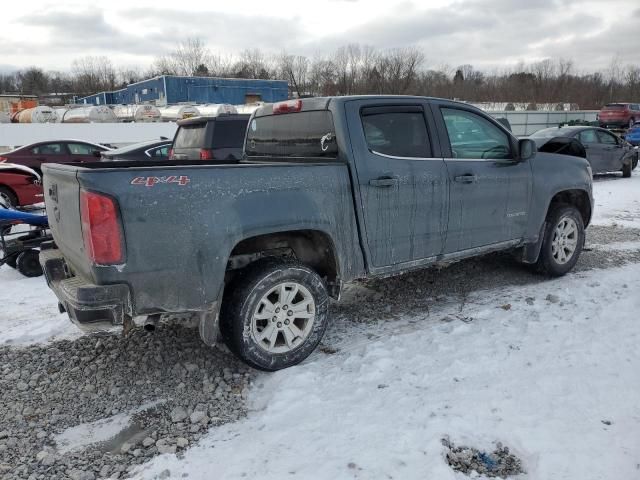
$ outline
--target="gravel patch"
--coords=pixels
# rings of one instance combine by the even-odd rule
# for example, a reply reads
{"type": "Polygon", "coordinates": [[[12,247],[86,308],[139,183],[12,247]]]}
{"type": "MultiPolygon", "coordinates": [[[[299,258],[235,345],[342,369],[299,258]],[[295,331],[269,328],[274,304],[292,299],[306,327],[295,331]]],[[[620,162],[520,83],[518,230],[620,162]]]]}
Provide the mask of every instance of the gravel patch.
{"type": "Polygon", "coordinates": [[[152,334],[138,328],[127,337],[112,334],[84,336],[74,341],[61,341],[48,345],[23,348],[0,347],[0,477],[4,479],[75,479],[124,478],[129,469],[160,453],[178,453],[197,441],[210,427],[238,420],[246,414],[245,397],[252,373],[230,354],[204,346],[195,330],[173,326],[162,327],[152,334]],[[91,444],[92,438],[100,441],[91,444]]]}

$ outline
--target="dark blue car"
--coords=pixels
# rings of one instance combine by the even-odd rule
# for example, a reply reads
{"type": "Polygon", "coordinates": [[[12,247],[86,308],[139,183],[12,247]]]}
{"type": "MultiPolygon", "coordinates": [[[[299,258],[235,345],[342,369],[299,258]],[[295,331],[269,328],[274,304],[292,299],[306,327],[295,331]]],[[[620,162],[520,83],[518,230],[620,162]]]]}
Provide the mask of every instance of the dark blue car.
{"type": "Polygon", "coordinates": [[[636,122],[628,131],[625,136],[625,140],[635,147],[640,146],[640,122],[636,122]]]}

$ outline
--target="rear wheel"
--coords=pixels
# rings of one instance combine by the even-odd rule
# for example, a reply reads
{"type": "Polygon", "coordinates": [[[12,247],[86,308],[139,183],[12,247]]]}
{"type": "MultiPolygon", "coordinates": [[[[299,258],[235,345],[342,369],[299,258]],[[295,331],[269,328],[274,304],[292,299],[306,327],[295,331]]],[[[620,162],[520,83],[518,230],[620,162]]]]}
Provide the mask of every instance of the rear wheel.
{"type": "Polygon", "coordinates": [[[16,196],[13,191],[8,188],[4,186],[0,186],[0,208],[15,209],[18,205],[18,200],[16,196]]]}
{"type": "Polygon", "coordinates": [[[229,349],[252,367],[268,371],[273,371],[293,366],[304,360],[316,347],[323,337],[328,321],[328,295],[324,283],[317,273],[298,262],[266,259],[251,265],[235,279],[227,289],[230,293],[223,301],[220,318],[220,327],[223,338],[229,349]]]}
{"type": "Polygon", "coordinates": [[[36,277],[42,275],[43,271],[39,261],[39,251],[34,249],[29,249],[19,254],[16,259],[16,269],[26,277],[36,277]]]}
{"type": "Polygon", "coordinates": [[[584,244],[584,223],[581,215],[576,206],[561,204],[553,207],[549,212],[539,259],[536,265],[541,272],[554,276],[562,276],[571,270],[577,262],[584,244]]]}

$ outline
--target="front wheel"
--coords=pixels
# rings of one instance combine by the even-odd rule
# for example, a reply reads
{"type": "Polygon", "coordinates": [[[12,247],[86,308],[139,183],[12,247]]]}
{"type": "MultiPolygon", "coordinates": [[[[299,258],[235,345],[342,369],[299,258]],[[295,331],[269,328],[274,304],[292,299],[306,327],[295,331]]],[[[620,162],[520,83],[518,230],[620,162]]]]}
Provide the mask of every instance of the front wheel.
{"type": "Polygon", "coordinates": [[[577,262],[583,247],[585,238],[583,218],[575,206],[563,204],[556,206],[549,212],[541,250],[537,265],[539,270],[549,275],[556,276],[562,276],[571,270],[577,262]]]}
{"type": "Polygon", "coordinates": [[[230,350],[252,367],[267,371],[275,371],[298,364],[310,355],[322,339],[328,323],[328,294],[324,283],[317,273],[299,262],[266,259],[255,263],[239,274],[228,288],[230,292],[224,299],[220,316],[220,327],[223,339],[230,350]]]}
{"type": "Polygon", "coordinates": [[[622,174],[623,178],[627,178],[631,177],[633,168],[633,163],[631,160],[624,164],[623,165],[622,170],[622,174]]]}

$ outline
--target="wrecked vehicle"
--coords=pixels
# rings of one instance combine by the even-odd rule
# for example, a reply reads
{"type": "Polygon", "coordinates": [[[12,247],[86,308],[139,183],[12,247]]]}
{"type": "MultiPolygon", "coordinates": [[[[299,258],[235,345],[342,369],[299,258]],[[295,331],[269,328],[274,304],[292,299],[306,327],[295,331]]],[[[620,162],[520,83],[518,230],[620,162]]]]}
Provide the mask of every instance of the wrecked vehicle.
{"type": "Polygon", "coordinates": [[[636,167],[638,160],[638,152],[628,142],[605,129],[601,128],[585,126],[565,126],[558,128],[548,128],[540,130],[529,137],[536,142],[539,151],[568,155],[579,156],[587,159],[591,166],[593,173],[622,172],[624,178],[631,177],[632,170],[636,167]]]}
{"type": "Polygon", "coordinates": [[[229,348],[249,365],[264,370],[276,370],[300,363],[318,346],[329,321],[329,298],[339,299],[343,283],[359,278],[385,276],[496,251],[510,250],[521,260],[554,277],[568,273],[578,261],[592,212],[592,176],[588,162],[582,158],[538,152],[532,139],[516,139],[506,128],[477,108],[462,103],[423,97],[393,96],[308,98],[264,105],[253,114],[247,128],[244,159],[240,162],[200,161],[163,161],[156,165],[124,162],[43,166],[46,206],[55,242],[40,254],[48,283],[73,321],[84,326],[130,325],[132,319],[154,321],[162,315],[190,313],[198,318],[201,338],[212,346],[220,336],[229,348]]]}

